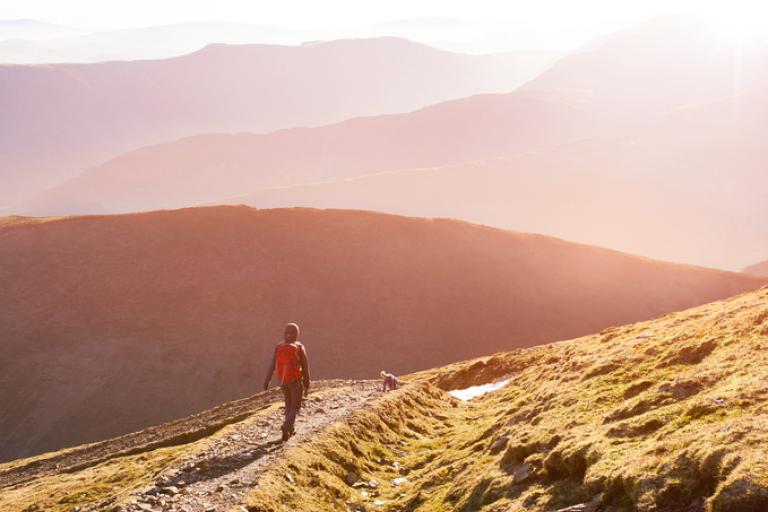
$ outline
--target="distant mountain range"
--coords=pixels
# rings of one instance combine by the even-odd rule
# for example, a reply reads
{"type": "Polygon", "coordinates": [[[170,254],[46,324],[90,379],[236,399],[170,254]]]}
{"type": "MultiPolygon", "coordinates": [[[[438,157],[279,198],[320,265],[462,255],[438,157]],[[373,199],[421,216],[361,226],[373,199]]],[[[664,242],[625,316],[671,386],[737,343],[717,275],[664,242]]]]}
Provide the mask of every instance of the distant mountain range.
{"type": "Polygon", "coordinates": [[[257,45],[211,45],[193,54],[165,60],[28,66],[0,65],[0,143],[0,177],[5,185],[0,193],[0,207],[18,202],[22,197],[38,192],[124,151],[145,145],[206,132],[265,132],[287,127],[319,125],[357,116],[407,111],[440,101],[474,94],[511,90],[540,71],[547,61],[529,55],[469,56],[442,51],[395,37],[359,40],[343,40],[293,46],[257,45]]]}
{"type": "Polygon", "coordinates": [[[338,124],[264,134],[207,134],[144,148],[106,162],[26,203],[25,211],[44,214],[122,212],[220,202],[245,203],[256,206],[328,206],[373,209],[406,214],[453,216],[509,228],[537,231],[667,259],[736,269],[755,259],[766,242],[766,234],[750,220],[765,216],[763,135],[768,117],[768,49],[757,45],[738,52],[713,36],[706,25],[659,20],[606,37],[567,57],[514,92],[453,100],[404,114],[353,119],[338,124]],[[414,168],[449,168],[439,171],[411,173],[414,168]],[[738,63],[740,71],[738,89],[732,73],[738,63]],[[731,241],[727,248],[719,242],[726,233],[731,241]],[[381,185],[392,192],[381,195],[381,185]],[[385,176],[365,176],[396,171],[385,176]]]}
{"type": "Polygon", "coordinates": [[[286,28],[237,22],[198,22],[96,31],[50,25],[30,20],[0,20],[0,63],[32,64],[58,62],[94,62],[112,60],[160,59],[194,52],[212,43],[297,45],[308,41],[381,37],[387,36],[404,38],[448,51],[476,54],[530,52],[553,58],[568,49],[542,37],[525,24],[476,22],[447,18],[413,18],[378,23],[364,26],[330,29],[316,29],[286,28]]]}
{"type": "Polygon", "coordinates": [[[533,151],[514,157],[435,167],[397,171],[303,185],[265,188],[252,193],[220,199],[219,204],[245,204],[262,208],[294,206],[364,208],[409,215],[461,218],[499,227],[538,232],[670,260],[737,269],[765,252],[768,242],[768,233],[758,219],[768,218],[768,190],[760,184],[765,181],[764,162],[768,161],[768,147],[761,141],[768,128],[768,89],[727,100],[707,103],[673,112],[640,134],[631,137],[595,138],[533,151]]]}
{"type": "Polygon", "coordinates": [[[42,41],[62,37],[73,36],[88,32],[85,30],[61,25],[46,23],[31,19],[0,19],[0,63],[9,62],[8,55],[4,53],[3,49],[5,45],[13,40],[18,41],[42,41]]]}

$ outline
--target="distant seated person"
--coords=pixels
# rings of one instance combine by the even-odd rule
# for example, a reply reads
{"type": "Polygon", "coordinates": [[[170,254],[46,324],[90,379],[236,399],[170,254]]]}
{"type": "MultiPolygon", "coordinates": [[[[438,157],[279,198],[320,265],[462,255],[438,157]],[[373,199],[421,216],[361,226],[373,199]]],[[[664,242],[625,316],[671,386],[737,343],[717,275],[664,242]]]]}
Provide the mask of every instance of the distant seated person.
{"type": "Polygon", "coordinates": [[[398,381],[395,375],[382,370],[380,374],[383,380],[383,386],[382,391],[387,391],[394,390],[398,389],[398,381]]]}

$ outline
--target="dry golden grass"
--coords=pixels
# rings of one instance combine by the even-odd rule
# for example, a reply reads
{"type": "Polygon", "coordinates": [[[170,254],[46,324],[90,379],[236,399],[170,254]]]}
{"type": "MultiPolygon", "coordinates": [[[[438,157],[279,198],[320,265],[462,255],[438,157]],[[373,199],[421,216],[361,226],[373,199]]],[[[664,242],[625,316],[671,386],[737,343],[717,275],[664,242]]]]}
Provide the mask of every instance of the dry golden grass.
{"type": "Polygon", "coordinates": [[[116,503],[137,488],[149,485],[155,475],[181,458],[189,451],[190,446],[157,449],[149,453],[113,459],[75,473],[64,473],[42,477],[28,483],[3,490],[0,494],[0,510],[31,512],[35,511],[68,512],[75,510],[89,510],[94,506],[114,497],[116,503]]]}
{"type": "MultiPolygon", "coordinates": [[[[592,336],[458,363],[403,377],[407,385],[356,411],[347,421],[336,423],[309,441],[288,448],[283,458],[270,465],[243,502],[253,512],[312,511],[459,511],[466,512],[555,511],[575,504],[592,503],[586,510],[660,512],[666,511],[755,512],[768,509],[768,286],[758,291],[646,322],[609,329],[592,336]],[[479,399],[461,403],[444,391],[493,381],[509,376],[513,378],[505,388],[479,399]]],[[[231,427],[227,427],[198,441],[110,459],[79,471],[43,476],[0,492],[0,510],[83,510],[116,495],[115,505],[135,490],[146,486],[164,469],[201,450],[231,427]]],[[[278,407],[277,403],[255,413],[266,414],[278,407]]]]}
{"type": "Polygon", "coordinates": [[[246,500],[251,511],[316,510],[457,511],[552,511],[579,503],[592,503],[607,511],[768,511],[768,287],[759,291],[643,323],[609,329],[592,336],[461,363],[409,376],[410,386],[392,394],[310,442],[292,449],[282,463],[270,469],[246,500]],[[482,399],[461,404],[433,385],[446,389],[491,381],[513,373],[514,377],[507,387],[482,399]],[[350,471],[363,481],[375,480],[377,485],[351,485],[350,471]],[[392,483],[401,473],[408,481],[392,483]]]}

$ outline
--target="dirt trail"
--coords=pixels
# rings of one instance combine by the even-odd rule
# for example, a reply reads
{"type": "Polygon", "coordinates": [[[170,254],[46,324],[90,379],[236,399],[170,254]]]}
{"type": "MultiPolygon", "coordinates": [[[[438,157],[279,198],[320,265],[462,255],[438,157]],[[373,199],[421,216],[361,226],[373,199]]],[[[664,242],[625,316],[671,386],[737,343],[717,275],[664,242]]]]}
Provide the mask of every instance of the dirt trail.
{"type": "Polygon", "coordinates": [[[377,382],[347,381],[337,391],[312,393],[305,401],[296,424],[296,435],[285,444],[280,441],[280,426],[283,420],[283,409],[279,408],[249,417],[228,427],[226,433],[204,450],[168,469],[156,479],[153,485],[123,501],[124,505],[116,509],[123,511],[147,511],[202,512],[225,511],[237,506],[246,492],[257,483],[262,472],[284,449],[310,438],[332,423],[345,417],[379,394],[377,382]]]}

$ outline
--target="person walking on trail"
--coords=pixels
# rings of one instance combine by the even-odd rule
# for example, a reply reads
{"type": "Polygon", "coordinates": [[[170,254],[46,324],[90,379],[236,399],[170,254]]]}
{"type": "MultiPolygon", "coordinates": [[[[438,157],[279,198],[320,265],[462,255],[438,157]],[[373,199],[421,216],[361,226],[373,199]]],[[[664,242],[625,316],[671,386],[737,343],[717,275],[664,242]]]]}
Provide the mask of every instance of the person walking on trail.
{"type": "Polygon", "coordinates": [[[383,384],[382,391],[386,392],[387,391],[394,390],[398,389],[398,381],[395,375],[382,370],[380,374],[383,380],[383,384]]]}
{"type": "Polygon", "coordinates": [[[310,384],[310,376],[307,356],[305,348],[298,338],[300,330],[298,325],[294,323],[289,323],[285,327],[283,340],[276,346],[264,384],[264,390],[268,390],[273,373],[278,377],[285,401],[285,419],[281,428],[283,441],[287,441],[295,433],[294,424],[302,403],[302,396],[307,397],[310,384]]]}

